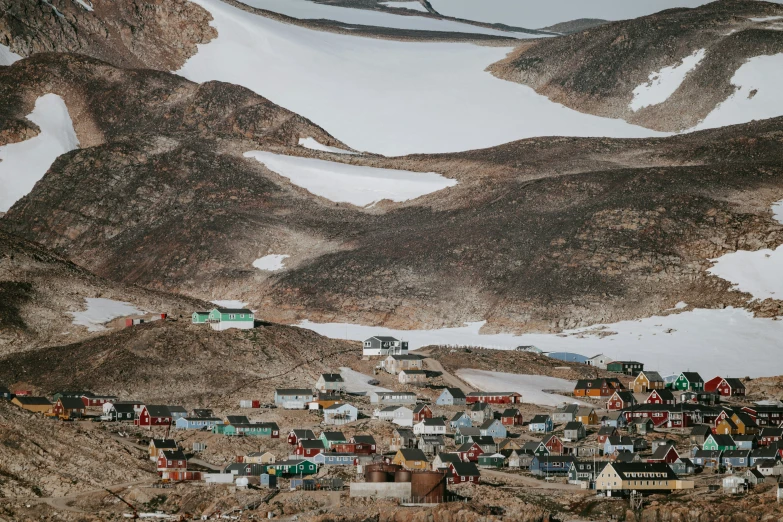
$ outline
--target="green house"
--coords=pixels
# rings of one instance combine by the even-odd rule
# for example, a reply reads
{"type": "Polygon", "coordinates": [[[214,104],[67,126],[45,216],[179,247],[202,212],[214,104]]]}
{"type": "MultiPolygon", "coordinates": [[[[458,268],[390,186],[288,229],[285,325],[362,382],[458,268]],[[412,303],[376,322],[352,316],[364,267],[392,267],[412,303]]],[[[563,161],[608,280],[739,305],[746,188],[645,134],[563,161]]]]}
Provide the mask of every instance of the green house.
{"type": "Polygon", "coordinates": [[[279,427],[274,423],[254,423],[252,424],[217,424],[213,426],[211,432],[214,434],[219,434],[229,436],[243,436],[254,437],[279,438],[279,427]]]}
{"type": "Polygon", "coordinates": [[[505,456],[501,454],[497,453],[495,454],[483,454],[478,456],[478,466],[485,468],[503,468],[505,461],[505,456]]]}
{"type": "Polygon", "coordinates": [[[201,312],[197,311],[192,313],[192,324],[207,324],[209,317],[209,312],[201,312]]]}
{"type": "Polygon", "coordinates": [[[607,364],[607,370],[611,372],[619,373],[636,376],[643,371],[644,365],[637,361],[613,361],[607,364]]]}
{"type": "Polygon", "coordinates": [[[320,434],[321,435],[317,438],[322,441],[324,446],[327,450],[331,449],[333,445],[338,444],[346,443],[347,439],[342,432],[329,432],[325,431],[320,434]]]}
{"type": "Polygon", "coordinates": [[[700,392],[704,391],[704,381],[697,372],[682,372],[674,383],[674,389],[682,391],[689,391],[700,392]]]}
{"type": "Polygon", "coordinates": [[[710,434],[706,439],[702,447],[703,450],[716,451],[730,451],[738,449],[736,443],[730,435],[720,435],[710,434]]]}
{"type": "Polygon", "coordinates": [[[302,459],[300,460],[288,460],[279,462],[269,465],[269,468],[275,470],[275,475],[287,475],[291,476],[304,475],[312,475],[317,473],[317,466],[313,461],[306,459],[302,459]]]}
{"type": "Polygon", "coordinates": [[[215,308],[209,312],[207,321],[214,330],[223,331],[231,328],[246,329],[253,329],[255,319],[252,310],[240,308],[235,309],[231,308],[215,308]]]}

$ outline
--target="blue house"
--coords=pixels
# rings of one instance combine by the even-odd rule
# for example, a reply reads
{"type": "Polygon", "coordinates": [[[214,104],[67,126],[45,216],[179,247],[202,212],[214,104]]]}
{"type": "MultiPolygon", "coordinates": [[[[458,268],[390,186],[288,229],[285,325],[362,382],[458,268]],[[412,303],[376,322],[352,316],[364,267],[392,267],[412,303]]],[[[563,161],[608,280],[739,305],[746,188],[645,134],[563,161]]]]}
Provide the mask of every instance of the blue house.
{"type": "Polygon", "coordinates": [[[202,418],[200,417],[180,417],[175,422],[176,429],[187,430],[212,430],[213,426],[218,423],[222,423],[221,419],[213,417],[202,418]]]}
{"type": "Polygon", "coordinates": [[[466,428],[472,426],[472,422],[470,416],[465,412],[458,412],[450,419],[449,424],[452,429],[456,430],[459,428],[466,428]]]}
{"type": "Polygon", "coordinates": [[[696,451],[691,459],[695,465],[707,468],[718,468],[721,462],[722,451],[718,450],[702,450],[700,449],[696,451]]]}
{"type": "Polygon", "coordinates": [[[612,454],[616,451],[626,451],[630,453],[634,453],[634,447],[632,439],[627,436],[609,436],[604,443],[604,455],[608,455],[612,454]]]}
{"type": "Polygon", "coordinates": [[[528,427],[529,431],[533,432],[546,433],[552,431],[553,427],[552,417],[548,415],[536,415],[530,420],[528,427]]]}
{"type": "Polygon", "coordinates": [[[743,450],[751,450],[755,449],[758,445],[758,441],[755,435],[734,435],[733,438],[738,449],[743,450]]]}
{"type": "Polygon", "coordinates": [[[749,465],[753,467],[758,463],[765,460],[777,460],[778,456],[778,449],[775,447],[770,447],[768,448],[762,448],[756,449],[751,451],[749,458],[749,465]]]}
{"type": "Polygon", "coordinates": [[[436,400],[436,405],[447,406],[457,406],[466,405],[466,397],[463,391],[459,388],[444,388],[440,396],[436,400]]]}
{"type": "Polygon", "coordinates": [[[750,451],[746,450],[728,450],[723,452],[721,459],[721,464],[727,468],[740,468],[749,467],[749,463],[750,451]]]}
{"type": "Polygon", "coordinates": [[[260,487],[265,488],[272,489],[277,487],[277,476],[264,473],[259,476],[259,483],[260,487]]]}
{"type": "Polygon", "coordinates": [[[352,466],[356,458],[356,455],[352,453],[326,453],[322,452],[312,457],[313,462],[319,465],[334,466],[352,466]]]}
{"type": "Polygon", "coordinates": [[[487,436],[497,438],[507,438],[507,429],[499,420],[495,419],[490,419],[486,421],[479,427],[481,436],[487,436]]]}
{"type": "Polygon", "coordinates": [[[535,475],[567,475],[572,464],[578,460],[571,456],[535,455],[532,459],[530,467],[530,472],[535,475]]]}

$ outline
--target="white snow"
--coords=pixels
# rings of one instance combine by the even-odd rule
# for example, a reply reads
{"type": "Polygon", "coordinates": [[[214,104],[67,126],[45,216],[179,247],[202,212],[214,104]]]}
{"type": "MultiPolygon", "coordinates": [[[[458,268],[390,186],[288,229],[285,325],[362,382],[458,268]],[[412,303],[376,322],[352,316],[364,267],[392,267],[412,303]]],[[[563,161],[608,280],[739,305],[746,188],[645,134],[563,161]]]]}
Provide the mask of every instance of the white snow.
{"type": "Polygon", "coordinates": [[[350,392],[365,392],[369,394],[374,391],[383,392],[392,391],[392,390],[378,386],[368,384],[369,381],[375,379],[374,377],[360,373],[347,367],[340,367],[340,373],[343,378],[346,390],[350,392]]]}
{"type": "Polygon", "coordinates": [[[299,138],[299,145],[308,149],[341,154],[345,154],[354,155],[357,153],[350,151],[346,150],[335,147],[327,146],[322,144],[313,138],[310,137],[306,138],[299,138]]]}
{"type": "Polygon", "coordinates": [[[77,325],[86,326],[89,332],[97,332],[106,330],[103,324],[115,318],[127,316],[144,314],[144,311],[139,310],[129,303],[103,298],[85,298],[87,310],[78,312],[67,312],[73,316],[72,324],[77,325]]]}
{"type": "Polygon", "coordinates": [[[86,10],[91,12],[93,11],[93,7],[91,4],[84,0],[74,0],[75,2],[86,10]]]}
{"type": "Polygon", "coordinates": [[[426,8],[418,1],[413,0],[411,1],[389,1],[379,2],[379,4],[387,7],[394,8],[402,8],[417,11],[424,12],[428,12],[426,8]]]}
{"type": "Polygon", "coordinates": [[[485,322],[468,323],[464,326],[437,330],[395,330],[376,327],[333,323],[321,324],[304,321],[298,325],[330,337],[363,340],[375,335],[391,335],[408,342],[412,350],[429,345],[478,346],[500,349],[511,349],[521,345],[533,345],[547,352],[566,351],[589,356],[602,353],[616,360],[638,360],[663,374],[677,373],[688,367],[705,375],[773,376],[783,374],[783,320],[756,318],[747,310],[728,307],[720,310],[699,309],[665,316],[659,316],[568,331],[565,336],[550,334],[501,334],[483,335],[478,333],[485,322]],[[601,327],[617,334],[605,336],[591,335],[588,331],[601,327]]]}
{"type": "Polygon", "coordinates": [[[551,393],[547,393],[541,390],[548,390],[568,392],[572,392],[576,382],[563,379],[538,375],[530,375],[496,372],[473,369],[461,369],[456,372],[457,376],[479,390],[491,392],[516,392],[522,394],[522,402],[530,404],[545,406],[556,406],[566,403],[586,404],[571,397],[551,393]]]}
{"type": "Polygon", "coordinates": [[[733,288],[750,294],[757,299],[783,299],[783,245],[774,250],[766,249],[755,251],[736,251],[712,260],[714,264],[707,272],[733,283],[733,288]]]}
{"type": "Polygon", "coordinates": [[[451,152],[487,147],[519,139],[540,136],[564,136],[644,137],[664,135],[626,122],[583,114],[554,103],[527,86],[498,79],[485,71],[487,66],[504,58],[511,48],[455,43],[400,42],[315,31],[279,22],[243,11],[217,0],[193,0],[211,13],[218,36],[209,43],[198,46],[199,50],[177,73],[197,82],[217,80],[243,85],[282,106],[314,121],[338,139],[356,149],[390,155],[400,155],[421,152],[451,152]]]}
{"type": "Polygon", "coordinates": [[[772,205],[773,218],[779,222],[779,223],[783,224],[783,200],[781,200],[772,205]]]}
{"type": "Polygon", "coordinates": [[[659,71],[650,74],[649,81],[636,87],[633,92],[634,97],[629,106],[630,110],[637,111],[645,107],[659,104],[665,102],[679,87],[689,73],[696,68],[703,59],[706,53],[705,49],[696,50],[692,55],[686,57],[678,64],[663,68],[659,71]]]}
{"type": "Polygon", "coordinates": [[[288,255],[271,254],[255,260],[252,264],[252,266],[264,271],[277,271],[285,269],[283,261],[290,256],[288,255]]]}
{"type": "Polygon", "coordinates": [[[0,66],[7,66],[23,58],[17,54],[12,52],[9,47],[4,45],[0,44],[0,66]]]}
{"type": "Polygon", "coordinates": [[[677,309],[683,309],[687,307],[688,306],[687,303],[681,301],[677,303],[674,308],[677,309]]]}
{"type": "Polygon", "coordinates": [[[360,206],[371,205],[385,198],[399,203],[458,184],[456,180],[449,179],[435,173],[424,173],[350,165],[317,159],[280,155],[262,151],[251,151],[243,155],[254,158],[271,170],[287,178],[294,184],[302,187],[315,194],[336,202],[345,202],[360,206]]]}
{"type": "Polygon", "coordinates": [[[763,55],[752,58],[747,61],[737,70],[730,82],[737,87],[736,91],[726,100],[720,104],[700,123],[693,130],[699,130],[749,122],[755,120],[766,119],[783,115],[783,96],[779,95],[783,83],[783,53],[773,55],[763,55]]]}
{"type": "Polygon", "coordinates": [[[22,142],[0,146],[0,211],[7,211],[17,200],[30,192],[37,181],[41,179],[57,157],[78,147],[79,145],[68,110],[62,98],[54,94],[47,94],[37,99],[33,110],[26,118],[39,126],[40,132],[37,136],[22,142]]]}
{"type": "Polygon", "coordinates": [[[750,18],[748,19],[754,22],[765,22],[779,20],[783,20],[783,16],[767,16],[769,17],[750,18]]]}
{"type": "Polygon", "coordinates": [[[214,300],[210,302],[221,308],[245,308],[248,303],[237,300],[214,300]]]}
{"type": "Polygon", "coordinates": [[[309,0],[239,0],[249,6],[266,10],[304,20],[326,19],[348,24],[383,27],[395,29],[484,34],[507,37],[526,38],[538,37],[538,35],[527,33],[509,32],[457,22],[416,16],[404,16],[386,12],[351,8],[316,3],[309,0]]]}

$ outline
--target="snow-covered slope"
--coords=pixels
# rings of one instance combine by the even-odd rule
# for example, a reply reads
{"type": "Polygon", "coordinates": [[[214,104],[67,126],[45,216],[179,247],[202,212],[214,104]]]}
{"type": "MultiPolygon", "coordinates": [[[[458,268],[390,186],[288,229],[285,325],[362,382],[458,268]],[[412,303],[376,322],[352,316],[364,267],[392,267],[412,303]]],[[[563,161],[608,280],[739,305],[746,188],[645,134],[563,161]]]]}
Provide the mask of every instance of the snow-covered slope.
{"type": "Polygon", "coordinates": [[[428,12],[426,8],[418,1],[414,0],[407,1],[384,1],[379,3],[386,7],[394,8],[398,8],[412,10],[422,12],[428,12]]]}
{"type": "Polygon", "coordinates": [[[0,44],[0,66],[6,66],[10,65],[16,61],[20,60],[22,57],[17,54],[12,52],[9,47],[4,45],[0,44]]]}
{"type": "Polygon", "coordinates": [[[41,179],[57,157],[80,146],[67,108],[60,95],[48,94],[37,98],[33,111],[26,118],[38,125],[41,131],[37,136],[22,142],[0,146],[0,211],[7,211],[17,200],[30,192],[37,181],[41,179]]]}
{"type": "Polygon", "coordinates": [[[353,148],[390,155],[399,155],[420,152],[452,152],[491,146],[527,137],[556,135],[630,137],[656,136],[662,134],[621,121],[586,115],[554,103],[525,86],[497,79],[485,71],[487,66],[503,58],[510,49],[469,44],[400,42],[320,32],[282,23],[243,11],[216,0],[193,0],[212,14],[218,37],[200,48],[178,73],[194,81],[220,80],[245,86],[278,104],[310,119],[353,148]]]}
{"type": "Polygon", "coordinates": [[[687,75],[691,71],[701,62],[705,55],[705,49],[700,49],[684,59],[678,64],[663,68],[659,71],[650,74],[649,81],[636,87],[633,92],[634,97],[629,106],[633,111],[637,111],[645,107],[665,102],[680,86],[687,75]]]}
{"type": "Polygon", "coordinates": [[[103,324],[115,318],[146,313],[128,303],[104,298],[85,298],[86,310],[77,312],[69,312],[73,317],[73,324],[87,327],[88,331],[95,332],[107,330],[103,324]]]}
{"type": "Polygon", "coordinates": [[[271,254],[255,260],[252,264],[253,267],[263,271],[277,271],[285,269],[284,260],[291,256],[287,255],[275,254],[271,254]]]}
{"type": "Polygon", "coordinates": [[[287,178],[294,184],[302,187],[315,194],[337,202],[345,202],[360,206],[370,205],[384,199],[399,202],[410,200],[457,184],[456,180],[446,178],[436,173],[425,173],[357,166],[315,159],[280,155],[262,151],[245,152],[245,156],[254,158],[271,170],[287,178]]]}
{"type": "Polygon", "coordinates": [[[573,391],[575,382],[557,378],[537,375],[530,375],[496,372],[474,369],[461,369],[456,372],[457,376],[476,388],[483,391],[496,392],[516,392],[522,394],[522,402],[545,406],[557,406],[564,403],[584,403],[571,397],[546,392],[542,390],[569,392],[573,391]]]}

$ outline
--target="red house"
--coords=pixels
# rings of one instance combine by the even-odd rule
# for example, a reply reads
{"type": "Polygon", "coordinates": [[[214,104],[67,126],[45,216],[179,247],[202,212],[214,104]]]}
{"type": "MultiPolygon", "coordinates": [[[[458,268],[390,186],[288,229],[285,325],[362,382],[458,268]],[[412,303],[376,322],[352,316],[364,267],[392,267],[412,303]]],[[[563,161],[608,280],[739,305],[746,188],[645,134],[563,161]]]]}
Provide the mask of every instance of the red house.
{"type": "Polygon", "coordinates": [[[313,431],[309,429],[292,429],[287,438],[288,444],[295,446],[302,440],[312,440],[317,439],[313,431]]]}
{"type": "Polygon", "coordinates": [[[662,389],[655,389],[650,393],[645,402],[647,404],[670,405],[675,405],[676,403],[675,398],[673,394],[670,390],[662,389]]]}
{"type": "Polygon", "coordinates": [[[764,427],[768,426],[775,427],[783,427],[780,423],[783,423],[783,407],[779,406],[764,406],[755,405],[742,407],[742,410],[750,415],[755,420],[759,427],[764,427]]]}
{"type": "Polygon", "coordinates": [[[324,452],[325,449],[322,440],[300,440],[297,445],[295,451],[295,455],[303,457],[312,457],[320,453],[324,452]]]}
{"type": "Polygon", "coordinates": [[[632,392],[619,390],[614,392],[614,393],[607,402],[607,409],[610,411],[617,411],[627,409],[635,405],[636,401],[632,392]]]}
{"type": "Polygon", "coordinates": [[[521,394],[514,392],[492,392],[481,391],[477,392],[472,392],[467,394],[466,399],[467,404],[471,404],[479,402],[481,403],[496,404],[510,404],[521,403],[521,394]]]}
{"type": "Polygon", "coordinates": [[[545,437],[542,441],[546,448],[550,451],[550,455],[562,455],[564,447],[562,441],[557,436],[552,434],[545,437]]]}
{"type": "Polygon", "coordinates": [[[704,387],[705,391],[718,393],[723,396],[731,397],[740,396],[745,396],[746,392],[744,384],[738,378],[730,378],[716,377],[706,382],[704,387]]]}
{"type": "Polygon", "coordinates": [[[377,445],[375,440],[373,436],[369,435],[356,435],[350,438],[350,442],[356,446],[354,453],[361,454],[375,454],[377,451],[377,445]]]}
{"type": "Polygon", "coordinates": [[[167,426],[172,424],[172,418],[170,412],[167,406],[163,405],[145,405],[133,423],[137,426],[145,426],[149,427],[156,426],[167,426]]]}
{"type": "Polygon", "coordinates": [[[181,450],[164,450],[159,453],[156,463],[157,472],[161,478],[168,479],[180,480],[180,474],[187,472],[187,458],[181,450]]]}
{"type": "Polygon", "coordinates": [[[480,455],[484,453],[483,449],[475,442],[468,442],[459,447],[456,452],[459,456],[460,460],[464,461],[477,462],[480,455]]]}
{"type": "Polygon", "coordinates": [[[604,444],[609,437],[614,437],[619,435],[617,429],[611,426],[605,426],[600,429],[597,435],[597,439],[600,444],[604,444]]]}
{"type": "Polygon", "coordinates": [[[95,395],[91,393],[85,393],[81,398],[82,402],[84,403],[85,407],[102,407],[103,404],[116,401],[118,398],[115,396],[101,396],[95,395]]]}
{"type": "Polygon", "coordinates": [[[449,472],[448,483],[452,484],[469,483],[479,484],[480,480],[480,473],[474,462],[457,462],[449,464],[449,472]]]}
{"type": "Polygon", "coordinates": [[[662,445],[657,448],[653,454],[647,461],[649,463],[661,463],[672,464],[677,461],[680,457],[675,447],[667,445],[662,445]]]}
{"type": "Polygon", "coordinates": [[[772,428],[768,427],[761,430],[759,444],[763,446],[769,446],[776,443],[782,439],[783,439],[783,428],[772,428]]]}
{"type": "Polygon", "coordinates": [[[425,419],[430,419],[434,416],[429,406],[423,404],[419,404],[413,411],[413,419],[414,423],[418,423],[425,419]]]}
{"type": "Polygon", "coordinates": [[[508,408],[503,411],[501,415],[501,421],[503,425],[508,426],[515,426],[523,424],[523,416],[519,409],[515,408],[508,408]]]}
{"type": "Polygon", "coordinates": [[[54,405],[52,409],[52,415],[64,418],[74,418],[83,416],[85,412],[85,407],[82,401],[78,398],[66,397],[60,397],[54,405]]]}

